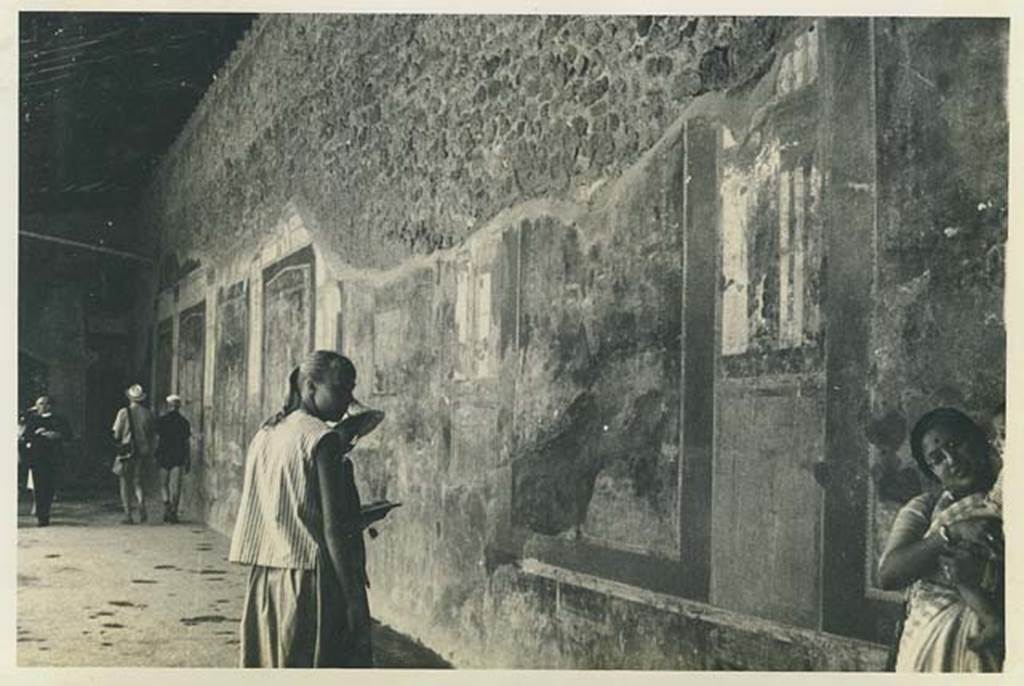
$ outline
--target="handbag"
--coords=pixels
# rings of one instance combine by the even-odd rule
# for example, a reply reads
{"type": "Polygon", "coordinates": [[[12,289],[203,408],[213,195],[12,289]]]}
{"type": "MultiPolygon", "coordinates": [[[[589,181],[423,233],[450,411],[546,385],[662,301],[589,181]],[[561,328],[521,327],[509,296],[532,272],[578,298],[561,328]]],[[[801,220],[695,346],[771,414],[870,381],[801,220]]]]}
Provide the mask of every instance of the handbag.
{"type": "Polygon", "coordinates": [[[135,430],[134,424],[130,407],[126,408],[128,418],[130,438],[127,443],[123,442],[118,444],[115,451],[115,459],[111,469],[112,473],[118,476],[122,475],[125,468],[125,464],[128,460],[133,459],[135,430]]]}

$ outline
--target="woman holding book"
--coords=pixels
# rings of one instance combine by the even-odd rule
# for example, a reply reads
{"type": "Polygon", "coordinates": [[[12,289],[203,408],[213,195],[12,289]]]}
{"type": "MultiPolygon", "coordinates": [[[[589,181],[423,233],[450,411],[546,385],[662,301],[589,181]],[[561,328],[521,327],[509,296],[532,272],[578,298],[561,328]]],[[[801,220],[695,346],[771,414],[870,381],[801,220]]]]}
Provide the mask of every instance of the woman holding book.
{"type": "Polygon", "coordinates": [[[357,373],[350,360],[329,350],[312,352],[290,375],[288,397],[282,410],[264,422],[249,446],[240,507],[232,540],[229,560],[251,566],[241,624],[241,667],[372,667],[372,654],[361,506],[351,461],[344,455],[352,448],[327,424],[341,419],[352,402],[357,373]]]}

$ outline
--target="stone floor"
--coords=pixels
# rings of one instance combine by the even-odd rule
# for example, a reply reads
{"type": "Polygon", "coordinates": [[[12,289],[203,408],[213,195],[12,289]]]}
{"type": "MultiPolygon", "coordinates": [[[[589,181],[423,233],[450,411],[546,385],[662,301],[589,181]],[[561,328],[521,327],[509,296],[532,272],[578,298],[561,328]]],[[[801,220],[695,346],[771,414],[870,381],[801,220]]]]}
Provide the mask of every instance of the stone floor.
{"type": "MultiPolygon", "coordinates": [[[[227,562],[228,539],[198,523],[121,526],[117,503],[86,501],[55,503],[51,527],[38,528],[33,517],[21,515],[18,522],[17,659],[18,666],[235,667],[238,661],[238,627],[247,569],[227,562]]],[[[374,646],[378,668],[441,668],[449,666],[438,655],[386,626],[375,624],[374,646]]]]}

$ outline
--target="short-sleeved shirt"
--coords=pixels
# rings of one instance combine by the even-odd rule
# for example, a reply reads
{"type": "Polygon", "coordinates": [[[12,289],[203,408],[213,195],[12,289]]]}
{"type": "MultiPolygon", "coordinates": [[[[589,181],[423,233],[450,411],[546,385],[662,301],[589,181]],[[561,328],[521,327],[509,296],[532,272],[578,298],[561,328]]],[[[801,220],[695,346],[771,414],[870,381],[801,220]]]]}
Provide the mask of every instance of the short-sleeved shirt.
{"type": "Polygon", "coordinates": [[[161,466],[170,467],[183,465],[187,463],[189,456],[189,441],[191,434],[190,423],[178,412],[173,410],[157,418],[157,431],[159,439],[156,454],[157,461],[161,466]]]}
{"type": "Polygon", "coordinates": [[[953,501],[953,497],[944,490],[941,494],[929,493],[920,494],[909,501],[900,509],[895,518],[883,552],[879,561],[880,568],[888,555],[894,550],[923,539],[929,528],[934,513],[940,511],[946,507],[953,501]]]}
{"type": "Polygon", "coordinates": [[[113,425],[113,431],[115,440],[121,443],[133,442],[134,447],[133,452],[142,457],[152,456],[157,443],[156,424],[152,412],[144,406],[137,404],[132,404],[119,410],[113,425]],[[133,422],[135,430],[134,437],[131,428],[133,422]],[[128,415],[129,410],[132,414],[130,423],[128,415]]]}
{"type": "Polygon", "coordinates": [[[271,567],[312,570],[316,568],[319,554],[323,545],[323,521],[316,478],[315,449],[320,440],[330,432],[330,428],[321,420],[300,409],[289,414],[276,425],[261,428],[252,440],[247,455],[241,500],[230,547],[229,560],[233,562],[271,567]]]}

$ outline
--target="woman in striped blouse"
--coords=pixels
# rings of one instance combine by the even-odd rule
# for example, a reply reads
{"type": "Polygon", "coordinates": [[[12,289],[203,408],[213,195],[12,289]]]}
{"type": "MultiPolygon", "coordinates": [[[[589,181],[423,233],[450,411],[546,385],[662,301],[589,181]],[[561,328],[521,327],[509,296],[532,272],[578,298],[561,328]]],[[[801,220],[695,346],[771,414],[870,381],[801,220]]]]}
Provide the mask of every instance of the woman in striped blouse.
{"type": "Polygon", "coordinates": [[[251,565],[241,625],[241,666],[247,667],[372,667],[365,553],[359,500],[350,460],[344,454],[350,450],[325,422],[340,420],[351,402],[357,374],[350,360],[329,350],[312,352],[289,376],[289,395],[283,409],[264,423],[249,446],[240,506],[231,543],[230,561],[251,565]]]}

